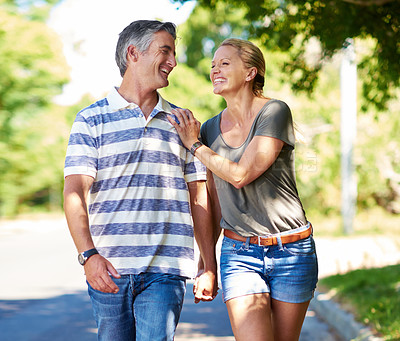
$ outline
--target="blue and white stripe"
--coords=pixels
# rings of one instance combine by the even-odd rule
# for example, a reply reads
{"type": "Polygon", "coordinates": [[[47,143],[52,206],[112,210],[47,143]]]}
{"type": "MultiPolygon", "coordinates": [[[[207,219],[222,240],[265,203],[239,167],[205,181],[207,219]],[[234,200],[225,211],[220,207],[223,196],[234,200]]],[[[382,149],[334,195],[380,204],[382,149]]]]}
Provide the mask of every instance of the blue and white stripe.
{"type": "Polygon", "coordinates": [[[184,147],[175,130],[166,117],[174,106],[159,96],[159,101],[147,121],[137,105],[126,102],[114,88],[106,98],[97,102],[78,113],[72,128],[66,156],[64,175],[82,174],[91,176],[95,179],[90,193],[89,210],[91,233],[98,252],[110,260],[120,274],[137,274],[141,272],[167,273],[190,277],[194,276],[193,253],[193,225],[191,216],[187,183],[206,179],[206,168],[184,147]]]}

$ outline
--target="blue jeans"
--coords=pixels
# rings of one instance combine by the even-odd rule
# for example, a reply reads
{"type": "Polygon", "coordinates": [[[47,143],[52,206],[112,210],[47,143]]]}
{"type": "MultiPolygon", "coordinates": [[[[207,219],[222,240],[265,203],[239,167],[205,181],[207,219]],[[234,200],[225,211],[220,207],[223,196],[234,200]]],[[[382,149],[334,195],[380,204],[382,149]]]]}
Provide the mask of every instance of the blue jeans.
{"type": "Polygon", "coordinates": [[[173,340],[183,304],[184,296],[186,289],[186,279],[175,275],[151,273],[142,273],[138,275],[123,275],[120,279],[112,278],[119,288],[118,294],[106,293],[95,290],[88,284],[88,288],[98,329],[98,340],[117,341],[134,340],[138,341],[173,340]]]}
{"type": "Polygon", "coordinates": [[[269,293],[272,298],[283,302],[298,303],[309,301],[313,296],[318,279],[318,267],[314,239],[310,237],[292,243],[269,246],[260,246],[238,241],[225,237],[222,244],[220,265],[223,294],[224,301],[246,295],[262,293],[269,293]]]}

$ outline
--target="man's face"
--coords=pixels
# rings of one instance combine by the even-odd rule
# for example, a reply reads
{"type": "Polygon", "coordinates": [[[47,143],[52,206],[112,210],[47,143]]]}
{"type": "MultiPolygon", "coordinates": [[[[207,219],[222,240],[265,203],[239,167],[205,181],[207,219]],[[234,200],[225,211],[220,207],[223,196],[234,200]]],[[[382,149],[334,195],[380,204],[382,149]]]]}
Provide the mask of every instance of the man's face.
{"type": "Polygon", "coordinates": [[[177,65],[175,55],[175,43],[173,38],[167,31],[160,31],[154,34],[154,39],[147,50],[144,52],[139,54],[138,63],[136,69],[136,76],[139,77],[141,84],[147,88],[156,89],[168,86],[168,76],[175,66],[177,65]]]}

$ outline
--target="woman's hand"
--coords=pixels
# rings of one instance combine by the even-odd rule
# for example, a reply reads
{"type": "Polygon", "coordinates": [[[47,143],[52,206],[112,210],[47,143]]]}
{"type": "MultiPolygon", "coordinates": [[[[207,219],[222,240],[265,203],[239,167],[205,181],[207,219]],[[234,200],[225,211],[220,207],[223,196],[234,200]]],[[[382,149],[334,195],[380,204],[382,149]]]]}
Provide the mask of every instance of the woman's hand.
{"type": "Polygon", "coordinates": [[[190,150],[190,149],[195,142],[199,140],[200,129],[201,123],[195,118],[190,110],[186,109],[177,108],[170,111],[178,118],[179,125],[171,115],[167,116],[170,123],[174,126],[178,133],[182,141],[186,148],[190,150]]]}

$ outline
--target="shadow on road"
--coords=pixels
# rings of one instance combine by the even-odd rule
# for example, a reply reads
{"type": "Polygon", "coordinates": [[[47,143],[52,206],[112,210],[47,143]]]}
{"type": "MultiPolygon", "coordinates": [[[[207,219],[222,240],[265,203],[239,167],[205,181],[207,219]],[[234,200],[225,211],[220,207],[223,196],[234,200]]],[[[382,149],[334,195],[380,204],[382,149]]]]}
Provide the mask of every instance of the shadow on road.
{"type": "MultiPolygon", "coordinates": [[[[0,300],[0,340],[5,341],[97,341],[97,331],[88,294],[84,289],[71,293],[45,299],[0,300]]],[[[211,302],[201,302],[195,305],[192,291],[193,285],[188,282],[184,305],[176,334],[175,341],[189,340],[194,341],[234,341],[234,339],[225,305],[220,294],[211,302]]],[[[300,341],[337,341],[326,325],[321,323],[311,309],[307,314],[300,341]]]]}
{"type": "Polygon", "coordinates": [[[97,340],[96,333],[96,327],[92,312],[91,304],[86,292],[76,292],[78,293],[68,294],[48,299],[0,300],[0,319],[1,341],[13,341],[17,340],[30,341],[45,341],[49,340],[66,341],[76,340],[77,341],[93,341],[97,340]]]}
{"type": "Polygon", "coordinates": [[[176,335],[176,341],[189,339],[194,340],[198,339],[211,340],[234,340],[226,307],[222,300],[222,296],[220,292],[212,302],[201,302],[197,304],[194,303],[193,287],[193,283],[188,283],[184,304],[181,316],[176,335]]]}
{"type": "MultiPolygon", "coordinates": [[[[0,300],[0,328],[2,341],[13,341],[17,340],[30,341],[45,341],[49,340],[62,341],[96,341],[96,327],[92,312],[91,303],[86,291],[79,291],[72,293],[46,299],[0,300]]],[[[176,338],[177,341],[188,339],[194,340],[198,339],[211,340],[234,340],[225,306],[219,294],[213,302],[194,304],[192,290],[193,286],[189,283],[187,287],[187,291],[176,338]],[[229,336],[233,338],[224,338],[229,336]]]]}

